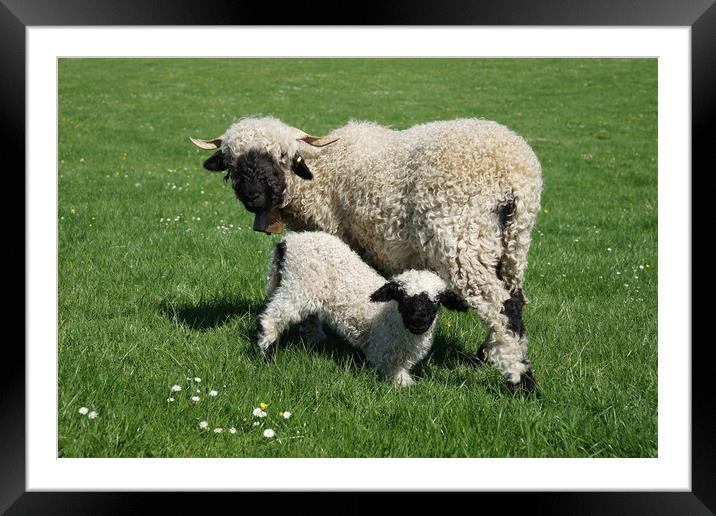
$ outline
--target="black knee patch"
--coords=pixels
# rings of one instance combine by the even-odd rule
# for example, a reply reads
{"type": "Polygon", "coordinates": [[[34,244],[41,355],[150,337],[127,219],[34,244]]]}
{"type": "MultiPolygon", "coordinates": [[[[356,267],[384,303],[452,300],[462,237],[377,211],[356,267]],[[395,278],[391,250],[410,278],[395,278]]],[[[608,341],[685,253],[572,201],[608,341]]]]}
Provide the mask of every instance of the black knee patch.
{"type": "Polygon", "coordinates": [[[511,294],[511,298],[504,302],[502,312],[508,319],[508,329],[509,329],[519,335],[520,337],[524,335],[524,325],[522,317],[522,312],[525,301],[521,288],[511,294]]]}

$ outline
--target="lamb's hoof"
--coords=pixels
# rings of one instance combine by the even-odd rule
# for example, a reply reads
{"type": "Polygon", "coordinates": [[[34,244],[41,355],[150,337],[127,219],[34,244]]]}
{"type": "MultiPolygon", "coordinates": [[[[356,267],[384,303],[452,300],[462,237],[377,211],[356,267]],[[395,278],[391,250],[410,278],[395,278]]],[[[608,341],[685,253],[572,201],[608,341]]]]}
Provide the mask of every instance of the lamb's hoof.
{"type": "Polygon", "coordinates": [[[479,348],[475,354],[473,358],[474,363],[479,366],[484,365],[488,363],[486,352],[486,347],[483,343],[479,348]]]}
{"type": "Polygon", "coordinates": [[[393,386],[403,388],[406,387],[410,387],[414,385],[414,381],[409,373],[404,372],[399,374],[393,378],[393,386]]]}
{"type": "Polygon", "coordinates": [[[275,343],[272,342],[263,349],[261,350],[261,354],[263,358],[267,361],[271,361],[274,359],[275,355],[275,343]]]}
{"type": "Polygon", "coordinates": [[[513,391],[518,393],[532,395],[537,395],[536,383],[532,369],[529,369],[528,371],[521,375],[519,382],[515,383],[508,381],[507,384],[513,391]]]}

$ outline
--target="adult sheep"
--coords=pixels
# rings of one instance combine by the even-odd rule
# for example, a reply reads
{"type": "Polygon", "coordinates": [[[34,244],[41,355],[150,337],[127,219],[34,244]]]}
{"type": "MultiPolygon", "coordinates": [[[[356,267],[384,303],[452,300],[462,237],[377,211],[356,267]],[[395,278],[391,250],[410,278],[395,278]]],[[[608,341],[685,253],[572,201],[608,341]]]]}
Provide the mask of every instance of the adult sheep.
{"type": "Polygon", "coordinates": [[[511,387],[535,391],[533,368],[527,357],[527,344],[522,317],[524,277],[533,226],[539,209],[542,183],[540,162],[524,139],[496,122],[480,119],[465,119],[427,123],[396,131],[371,122],[351,122],[323,137],[314,137],[275,118],[245,118],[230,126],[222,136],[211,140],[191,139],[199,148],[217,151],[203,163],[209,171],[225,171],[239,200],[256,215],[254,229],[267,232],[280,232],[283,219],[293,230],[321,230],[338,236],[374,267],[387,274],[396,274],[408,269],[427,269],[435,271],[473,307],[488,327],[487,337],[478,350],[478,358],[499,367],[511,387]]]}

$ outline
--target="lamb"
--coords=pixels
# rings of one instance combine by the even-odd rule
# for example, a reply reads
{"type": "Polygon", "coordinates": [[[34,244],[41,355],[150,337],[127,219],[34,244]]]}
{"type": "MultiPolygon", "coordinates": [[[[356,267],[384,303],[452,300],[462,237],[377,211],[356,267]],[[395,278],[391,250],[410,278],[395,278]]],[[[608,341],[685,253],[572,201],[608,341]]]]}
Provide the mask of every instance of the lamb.
{"type": "Polygon", "coordinates": [[[191,139],[199,148],[217,151],[203,163],[210,171],[225,171],[240,202],[255,215],[254,229],[269,233],[282,231],[284,220],[292,230],[321,230],[340,237],[371,265],[387,275],[410,269],[428,269],[438,274],[474,308],[488,328],[487,337],[478,350],[477,358],[499,367],[510,387],[531,392],[535,390],[533,367],[527,356],[527,343],[522,316],[524,297],[524,278],[533,225],[539,211],[542,182],[540,162],[524,139],[496,122],[480,119],[463,119],[422,124],[396,131],[371,122],[351,122],[323,137],[312,136],[276,118],[245,118],[230,126],[221,137],[210,140],[191,139]]]}
{"type": "Polygon", "coordinates": [[[340,239],[323,232],[290,233],[277,244],[269,266],[268,291],[269,301],[259,317],[259,331],[258,346],[264,357],[274,354],[276,340],[290,324],[299,322],[311,316],[327,323],[354,346],[363,352],[368,363],[397,386],[410,386],[413,382],[410,372],[411,367],[426,356],[432,345],[439,304],[454,310],[466,311],[468,307],[460,297],[448,290],[445,282],[432,272],[411,270],[402,273],[387,281],[368,265],[340,239]]]}

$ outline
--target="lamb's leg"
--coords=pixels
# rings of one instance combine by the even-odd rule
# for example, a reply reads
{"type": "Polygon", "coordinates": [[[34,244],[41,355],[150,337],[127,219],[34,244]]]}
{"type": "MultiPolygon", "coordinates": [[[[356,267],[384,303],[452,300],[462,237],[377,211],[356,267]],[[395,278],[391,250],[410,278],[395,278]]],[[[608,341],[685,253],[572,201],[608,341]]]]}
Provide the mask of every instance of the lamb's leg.
{"type": "Polygon", "coordinates": [[[316,316],[310,316],[301,322],[299,329],[300,333],[304,340],[310,344],[319,344],[326,341],[327,337],[323,329],[322,321],[316,316]]]}
{"type": "Polygon", "coordinates": [[[407,369],[400,369],[392,373],[391,379],[394,386],[399,387],[409,387],[413,385],[414,381],[412,377],[407,369]]]}
{"type": "Polygon", "coordinates": [[[387,344],[380,339],[376,339],[376,341],[372,341],[362,350],[365,355],[366,360],[378,373],[382,377],[390,381],[397,387],[404,387],[411,386],[414,382],[409,371],[411,362],[405,358],[404,354],[397,345],[390,343],[387,344]]]}
{"type": "Polygon", "coordinates": [[[258,317],[258,346],[261,353],[264,357],[268,357],[272,356],[275,350],[275,342],[283,332],[287,329],[289,325],[300,321],[300,311],[291,297],[279,288],[275,292],[275,294],[258,317]]]}

